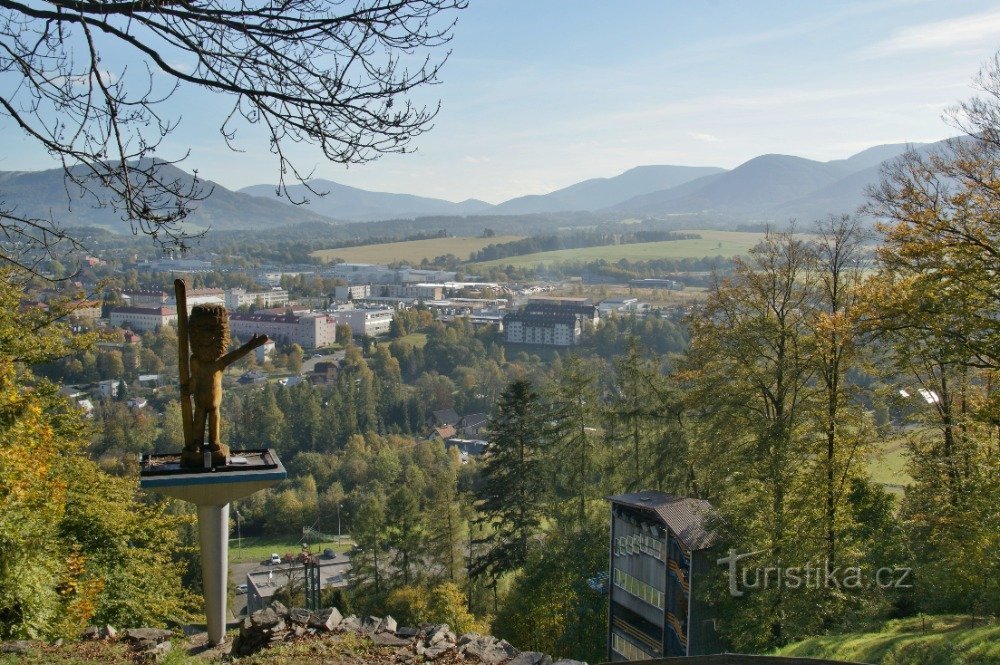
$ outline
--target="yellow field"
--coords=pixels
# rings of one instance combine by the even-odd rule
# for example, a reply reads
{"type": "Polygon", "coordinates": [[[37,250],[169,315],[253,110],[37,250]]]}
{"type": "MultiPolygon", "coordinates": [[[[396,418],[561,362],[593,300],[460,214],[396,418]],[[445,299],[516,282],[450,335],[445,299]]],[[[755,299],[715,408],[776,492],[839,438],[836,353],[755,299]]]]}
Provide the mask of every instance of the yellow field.
{"type": "Polygon", "coordinates": [[[384,264],[397,261],[418,264],[424,259],[432,260],[436,257],[451,254],[464,261],[468,260],[472,252],[478,251],[492,244],[499,244],[521,239],[525,236],[504,235],[490,238],[476,237],[451,237],[368,245],[315,251],[311,255],[327,262],[338,259],[351,263],[369,263],[384,264]]]}

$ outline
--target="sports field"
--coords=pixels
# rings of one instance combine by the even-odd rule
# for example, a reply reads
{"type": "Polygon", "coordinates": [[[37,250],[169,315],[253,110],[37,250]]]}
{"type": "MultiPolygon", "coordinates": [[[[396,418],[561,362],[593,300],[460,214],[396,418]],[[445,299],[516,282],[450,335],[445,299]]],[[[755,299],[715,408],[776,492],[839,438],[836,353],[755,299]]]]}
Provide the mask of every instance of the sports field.
{"type": "Polygon", "coordinates": [[[580,261],[587,262],[602,259],[612,262],[624,259],[639,261],[667,258],[696,258],[720,256],[727,257],[744,254],[764,237],[762,233],[712,230],[686,230],[679,233],[698,233],[702,239],[651,242],[560,250],[511,257],[475,264],[478,267],[505,266],[528,267],[570,261],[580,261]]]}
{"type": "Polygon", "coordinates": [[[451,254],[464,261],[469,259],[470,254],[492,244],[499,244],[521,239],[525,236],[506,235],[489,238],[479,237],[451,237],[367,245],[314,251],[311,255],[327,262],[338,259],[351,263],[369,263],[384,264],[397,261],[418,264],[424,259],[432,260],[436,257],[451,254]]]}

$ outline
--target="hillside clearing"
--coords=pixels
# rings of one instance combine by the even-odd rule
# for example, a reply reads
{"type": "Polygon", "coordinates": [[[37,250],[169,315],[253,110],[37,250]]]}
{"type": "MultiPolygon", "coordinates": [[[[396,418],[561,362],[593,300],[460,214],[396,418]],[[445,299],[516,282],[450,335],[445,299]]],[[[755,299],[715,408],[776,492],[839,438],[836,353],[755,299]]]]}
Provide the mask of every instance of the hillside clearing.
{"type": "Polygon", "coordinates": [[[488,238],[480,237],[450,237],[366,245],[313,251],[310,255],[327,262],[338,259],[351,263],[369,263],[384,264],[398,261],[418,265],[424,259],[431,260],[444,255],[451,254],[462,260],[467,260],[472,252],[478,251],[492,244],[500,244],[521,239],[525,236],[505,235],[488,238]]]}

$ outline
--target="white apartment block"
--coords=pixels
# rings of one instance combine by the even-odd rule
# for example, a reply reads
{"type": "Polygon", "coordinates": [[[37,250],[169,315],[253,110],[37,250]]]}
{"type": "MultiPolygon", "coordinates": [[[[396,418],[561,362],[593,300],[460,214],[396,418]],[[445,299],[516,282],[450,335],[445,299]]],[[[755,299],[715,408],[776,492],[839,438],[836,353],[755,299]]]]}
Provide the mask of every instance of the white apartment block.
{"type": "Polygon", "coordinates": [[[336,286],[334,295],[336,300],[361,300],[371,296],[371,287],[367,284],[357,284],[359,285],[336,286]]]}
{"type": "Polygon", "coordinates": [[[230,313],[230,330],[232,335],[245,342],[255,334],[267,335],[271,339],[297,344],[305,349],[321,348],[333,345],[336,340],[335,328],[337,323],[332,316],[320,313],[298,314],[268,314],[258,313],[250,314],[230,313]]]}
{"type": "MultiPolygon", "coordinates": [[[[194,289],[186,292],[186,302],[189,315],[195,305],[216,305],[225,306],[225,291],[221,289],[194,289]]],[[[175,297],[171,296],[171,304],[176,305],[175,297]]]]}
{"type": "Polygon", "coordinates": [[[539,314],[519,312],[506,314],[503,318],[503,326],[506,343],[567,347],[578,344],[582,336],[581,316],[573,313],[557,314],[549,313],[539,314]]]}
{"type": "Polygon", "coordinates": [[[256,305],[261,308],[271,308],[286,304],[289,300],[288,291],[281,289],[275,289],[266,291],[250,292],[240,288],[234,288],[224,292],[224,304],[227,309],[235,310],[243,306],[256,305]]]}
{"type": "Polygon", "coordinates": [[[129,329],[140,332],[153,331],[171,323],[176,324],[177,318],[176,309],[171,307],[117,307],[110,310],[109,319],[112,326],[129,329]]]}
{"type": "Polygon", "coordinates": [[[353,309],[333,312],[329,315],[339,324],[346,324],[350,326],[353,334],[357,336],[378,336],[388,334],[395,314],[393,309],[353,309]]]}

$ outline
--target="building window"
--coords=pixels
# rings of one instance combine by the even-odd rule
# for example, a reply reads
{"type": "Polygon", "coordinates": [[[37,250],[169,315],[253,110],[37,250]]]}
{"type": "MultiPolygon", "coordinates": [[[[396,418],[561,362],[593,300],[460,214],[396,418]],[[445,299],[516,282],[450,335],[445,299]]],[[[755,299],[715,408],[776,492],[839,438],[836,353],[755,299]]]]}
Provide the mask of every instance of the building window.
{"type": "Polygon", "coordinates": [[[612,633],[612,649],[619,655],[629,660],[642,660],[653,659],[652,655],[647,653],[643,650],[616,633],[612,633]]]}
{"type": "Polygon", "coordinates": [[[628,593],[652,606],[662,610],[664,607],[664,594],[662,590],[657,589],[649,584],[630,575],[622,570],[615,568],[613,572],[613,576],[614,584],[628,593]]]}

